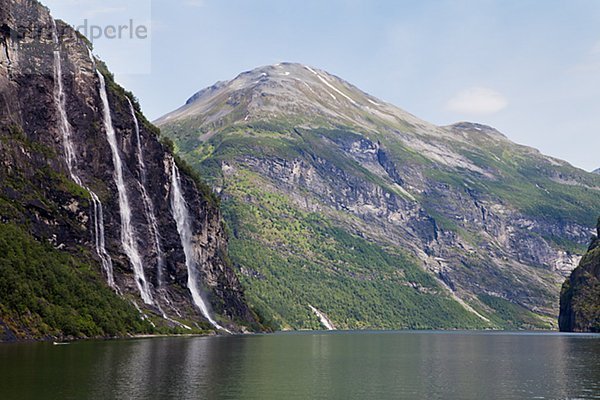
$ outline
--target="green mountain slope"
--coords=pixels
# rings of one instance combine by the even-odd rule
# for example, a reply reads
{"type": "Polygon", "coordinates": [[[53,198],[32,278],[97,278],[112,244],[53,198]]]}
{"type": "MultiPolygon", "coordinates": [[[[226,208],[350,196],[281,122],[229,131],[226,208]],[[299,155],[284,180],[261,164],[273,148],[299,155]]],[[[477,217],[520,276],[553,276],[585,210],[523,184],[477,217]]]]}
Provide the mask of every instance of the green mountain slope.
{"type": "Polygon", "coordinates": [[[559,320],[560,330],[568,332],[593,332],[600,333],[600,222],[599,218],[597,226],[597,235],[593,237],[588,252],[584,257],[579,265],[573,272],[563,285],[561,295],[561,303],[559,320]]]}
{"type": "Polygon", "coordinates": [[[10,130],[0,126],[0,152],[4,164],[0,171],[0,277],[0,342],[5,341],[59,337],[100,337],[157,332],[148,321],[142,320],[139,313],[131,302],[120,297],[106,285],[97,262],[82,242],[87,235],[85,210],[92,204],[88,194],[59,170],[54,170],[47,165],[58,160],[58,156],[52,147],[28,139],[20,127],[11,125],[10,130]]]}
{"type": "Polygon", "coordinates": [[[82,259],[83,252],[74,256],[56,249],[52,245],[40,243],[23,229],[11,224],[0,224],[0,278],[0,313],[3,321],[0,321],[0,341],[25,338],[68,337],[92,337],[123,336],[130,333],[155,331],[149,321],[141,319],[139,313],[133,305],[118,296],[107,287],[88,254],[88,260],[82,259]]]}
{"type": "Polygon", "coordinates": [[[221,82],[194,95],[187,104],[157,121],[164,134],[173,140],[177,152],[220,190],[231,235],[232,258],[255,306],[282,328],[316,328],[319,323],[309,304],[326,314],[338,327],[435,328],[462,327],[526,328],[555,326],[560,283],[578,263],[600,205],[600,178],[523,146],[516,145],[491,127],[466,122],[447,127],[437,127],[363,92],[346,82],[321,70],[295,64],[280,64],[245,72],[229,82],[221,82]]]}
{"type": "Polygon", "coordinates": [[[232,233],[230,250],[231,256],[241,268],[242,279],[248,289],[248,294],[261,315],[268,316],[270,325],[282,328],[319,328],[319,321],[309,308],[310,304],[326,312],[339,328],[347,329],[362,328],[448,328],[483,327],[487,325],[452,301],[448,301],[447,295],[434,278],[418,267],[417,261],[408,257],[398,249],[382,247],[338,227],[320,213],[301,210],[284,195],[272,188],[268,191],[268,182],[253,173],[240,173],[232,185],[224,189],[232,196],[223,203],[226,218],[230,223],[232,233]],[[256,201],[238,201],[251,198],[256,201]]]}
{"type": "Polygon", "coordinates": [[[237,332],[262,329],[245,300],[240,283],[227,258],[227,239],[216,197],[184,163],[159,141],[157,129],[145,119],[134,96],[116,83],[107,67],[93,56],[89,41],[64,22],[54,20],[47,9],[35,0],[0,0],[0,340],[30,340],[54,337],[99,337],[160,332],[237,332]]]}

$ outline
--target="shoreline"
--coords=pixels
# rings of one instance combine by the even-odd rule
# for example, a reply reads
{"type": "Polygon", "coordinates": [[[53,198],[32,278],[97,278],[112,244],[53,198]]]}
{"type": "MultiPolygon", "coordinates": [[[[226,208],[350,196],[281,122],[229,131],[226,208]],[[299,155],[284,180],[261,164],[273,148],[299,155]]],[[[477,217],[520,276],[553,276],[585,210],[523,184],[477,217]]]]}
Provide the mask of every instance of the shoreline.
{"type": "Polygon", "coordinates": [[[238,333],[230,335],[226,334],[220,334],[215,332],[201,333],[171,334],[138,334],[122,336],[110,337],[76,338],[64,338],[52,337],[40,339],[21,339],[6,341],[0,341],[0,345],[44,343],[53,343],[67,344],[90,341],[104,341],[125,340],[167,338],[219,337],[245,336],[266,335],[291,335],[295,334],[304,335],[316,334],[320,335],[353,334],[396,334],[400,333],[405,334],[418,333],[441,334],[503,335],[585,335],[600,336],[600,333],[588,332],[562,332],[558,330],[446,330],[441,329],[421,330],[412,330],[408,329],[402,330],[386,330],[366,329],[364,330],[284,330],[272,332],[254,332],[238,333]]]}

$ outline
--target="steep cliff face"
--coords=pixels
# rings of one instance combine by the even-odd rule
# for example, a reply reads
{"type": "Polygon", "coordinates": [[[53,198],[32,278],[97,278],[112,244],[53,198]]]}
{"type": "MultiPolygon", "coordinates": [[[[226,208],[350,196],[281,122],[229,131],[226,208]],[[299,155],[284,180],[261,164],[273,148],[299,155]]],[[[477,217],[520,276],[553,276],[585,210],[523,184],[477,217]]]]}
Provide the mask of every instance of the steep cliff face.
{"type": "Polygon", "coordinates": [[[492,127],[464,122],[445,127],[435,126],[363,92],[347,82],[324,71],[297,64],[285,63],[245,72],[229,82],[221,82],[194,95],[186,105],[156,121],[164,133],[173,139],[182,157],[211,178],[223,195],[225,213],[232,230],[232,252],[253,303],[283,327],[319,327],[308,303],[328,315],[337,327],[555,327],[560,285],[582,257],[600,201],[600,178],[527,147],[516,145],[492,127]],[[436,309],[447,307],[443,318],[429,307],[437,301],[436,309]]]}
{"type": "Polygon", "coordinates": [[[246,305],[240,284],[227,262],[227,244],[217,200],[203,184],[186,170],[159,141],[157,129],[144,118],[134,97],[117,85],[104,65],[91,56],[87,41],[62,22],[53,20],[46,8],[31,0],[0,0],[0,178],[0,217],[2,224],[18,226],[38,241],[51,243],[54,250],[87,259],[119,296],[134,304],[154,325],[187,328],[211,328],[222,325],[233,331],[255,323],[253,315],[246,305]],[[189,248],[185,248],[181,227],[189,229],[189,248]],[[176,202],[175,185],[179,186],[183,202],[176,202]],[[190,275],[196,275],[196,294],[191,289],[190,275]],[[175,216],[181,211],[189,218],[178,223],[175,216]]]}
{"type": "Polygon", "coordinates": [[[597,236],[593,237],[588,252],[581,261],[579,265],[572,273],[563,285],[561,294],[559,324],[560,330],[566,332],[600,332],[600,218],[597,227],[597,236]]]}

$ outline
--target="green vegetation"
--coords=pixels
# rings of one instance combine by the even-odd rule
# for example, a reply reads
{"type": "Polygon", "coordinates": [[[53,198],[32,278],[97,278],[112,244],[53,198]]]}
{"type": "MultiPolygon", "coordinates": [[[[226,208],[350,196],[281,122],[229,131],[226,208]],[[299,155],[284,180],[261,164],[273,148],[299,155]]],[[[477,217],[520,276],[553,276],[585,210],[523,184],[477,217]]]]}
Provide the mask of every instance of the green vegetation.
{"type": "MultiPolygon", "coordinates": [[[[147,131],[153,134],[154,136],[159,137],[160,131],[157,127],[147,120],[145,116],[141,111],[141,107],[137,98],[132,92],[125,89],[115,81],[114,75],[108,68],[105,63],[101,60],[96,59],[96,65],[99,71],[101,72],[105,79],[107,91],[119,98],[120,102],[117,103],[113,102],[112,107],[123,107],[126,103],[128,98],[131,102],[134,108],[138,120],[141,126],[147,131]]],[[[129,109],[123,111],[127,114],[129,114],[129,109]]]]}
{"type": "Polygon", "coordinates": [[[480,185],[477,189],[488,196],[500,198],[507,203],[516,207],[529,216],[559,223],[570,221],[589,226],[595,222],[595,215],[588,210],[600,208],[600,198],[596,189],[600,186],[600,180],[592,175],[586,176],[573,167],[561,165],[552,165],[531,150],[518,146],[506,146],[488,147],[486,152],[463,151],[467,157],[477,165],[485,169],[492,169],[494,173],[502,178],[497,180],[483,180],[473,177],[472,182],[476,182],[480,185]]]}
{"type": "Polygon", "coordinates": [[[561,311],[559,319],[559,323],[561,331],[574,331],[593,332],[600,333],[600,222],[599,218],[597,225],[597,236],[593,237],[588,251],[581,261],[579,265],[572,273],[563,285],[561,293],[561,311]]]}
{"type": "MultiPolygon", "coordinates": [[[[525,147],[516,145],[497,133],[482,128],[439,128],[387,106],[382,108],[332,106],[327,96],[310,89],[290,102],[299,89],[267,74],[281,93],[270,91],[258,102],[251,101],[261,88],[234,84],[205,95],[212,100],[202,104],[195,116],[192,105],[184,115],[172,114],[161,130],[175,142],[172,148],[212,185],[222,188],[222,208],[231,233],[230,256],[237,265],[251,303],[274,326],[294,329],[319,327],[319,321],[308,308],[308,303],[325,312],[340,328],[385,327],[432,327],[549,328],[549,317],[555,310],[557,271],[550,266],[559,250],[578,255],[583,247],[578,242],[600,204],[600,179],[525,147]],[[431,273],[418,268],[424,261],[412,259],[408,253],[426,257],[429,269],[449,269],[440,277],[482,315],[491,320],[488,324],[456,303],[431,273]]],[[[361,105],[373,101],[331,76],[330,80],[361,105]]]]}
{"type": "MultiPolygon", "coordinates": [[[[215,207],[219,207],[219,198],[213,194],[212,190],[200,176],[187,162],[177,155],[173,142],[167,137],[161,136],[160,131],[155,125],[148,121],[142,112],[138,100],[132,92],[126,90],[116,82],[114,76],[103,61],[97,59],[97,68],[102,73],[105,78],[107,90],[121,100],[118,103],[112,102],[113,107],[122,107],[128,98],[132,103],[137,118],[142,128],[160,139],[161,144],[173,155],[176,163],[181,172],[192,179],[204,199],[210,204],[215,207]]],[[[129,115],[129,110],[124,111],[129,115]]]]}
{"type": "MultiPolygon", "coordinates": [[[[431,275],[422,270],[398,248],[387,248],[350,233],[348,227],[321,213],[304,213],[286,190],[275,185],[266,177],[254,172],[246,163],[247,157],[287,160],[305,159],[314,157],[324,160],[350,179],[368,182],[389,192],[405,196],[387,182],[337,148],[349,146],[364,136],[347,129],[283,129],[278,124],[248,125],[241,124],[225,128],[202,144],[193,134],[182,140],[168,127],[166,131],[177,143],[169,145],[212,183],[222,186],[227,198],[221,203],[225,218],[231,232],[230,245],[231,258],[241,271],[240,276],[251,304],[269,325],[282,329],[313,329],[321,327],[319,321],[309,308],[310,304],[325,312],[339,328],[408,328],[419,329],[442,328],[498,328],[515,329],[550,327],[541,317],[521,306],[499,298],[481,297],[474,307],[492,321],[487,323],[466,310],[448,296],[431,275]],[[234,175],[225,177],[221,169],[222,161],[235,165],[234,175]]],[[[467,170],[463,176],[432,164],[428,159],[383,135],[387,148],[394,148],[391,158],[400,157],[405,165],[428,165],[424,172],[428,178],[463,190],[467,187],[486,195],[496,183],[473,176],[467,170]]],[[[419,200],[443,230],[456,232],[475,246],[482,244],[484,238],[450,216],[433,199],[425,197],[419,200]]],[[[469,266],[460,267],[462,276],[490,287],[511,285],[509,277],[481,273],[486,267],[479,258],[474,258],[469,266]]],[[[535,288],[527,289],[545,299],[549,294],[535,288]]],[[[561,247],[576,249],[576,244],[563,241],[561,247]]],[[[295,187],[295,193],[301,194],[304,189],[295,187]]]]}
{"type": "Polygon", "coordinates": [[[89,262],[80,254],[76,256],[54,249],[50,244],[38,242],[21,228],[11,224],[0,224],[0,306],[0,318],[20,337],[41,337],[56,336],[89,337],[110,336],[149,332],[153,332],[152,326],[147,322],[142,320],[134,307],[107,287],[95,264],[89,262]]]}
{"type": "MultiPolygon", "coordinates": [[[[169,326],[163,318],[151,316],[153,324],[141,319],[141,315],[131,302],[132,298],[123,298],[108,288],[97,261],[91,257],[88,249],[72,244],[68,246],[69,252],[54,247],[48,239],[58,229],[68,230],[74,235],[87,235],[83,213],[91,208],[89,193],[56,168],[46,164],[35,164],[31,160],[47,159],[53,155],[50,148],[28,139],[22,129],[17,125],[0,128],[0,146],[6,165],[15,165],[20,168],[0,169],[0,275],[0,337],[6,327],[20,339],[37,339],[53,337],[66,337],[75,338],[121,336],[140,333],[205,333],[211,329],[209,323],[196,325],[191,321],[180,321],[194,329],[169,326]],[[33,156],[23,157],[24,152],[33,156]]],[[[101,197],[105,196],[104,182],[97,181],[93,185],[101,197]]]]}
{"type": "Polygon", "coordinates": [[[244,170],[225,188],[233,197],[223,202],[224,215],[231,231],[230,256],[242,271],[241,278],[246,288],[247,297],[259,314],[267,317],[267,324],[280,329],[309,329],[320,328],[319,321],[309,308],[310,304],[325,312],[339,328],[356,329],[365,328],[410,329],[455,328],[483,328],[489,326],[448,297],[431,276],[416,266],[416,262],[395,250],[388,250],[337,227],[319,214],[302,212],[283,195],[275,191],[265,190],[266,183],[257,175],[244,170]]]}
{"type": "MultiPolygon", "coordinates": [[[[492,321],[506,329],[538,329],[541,327],[539,317],[524,307],[501,298],[489,295],[482,294],[477,297],[485,304],[496,312],[491,315],[492,321]]],[[[547,323],[546,328],[550,329],[551,325],[547,323]]]]}
{"type": "Polygon", "coordinates": [[[38,153],[49,159],[56,158],[57,155],[54,149],[48,146],[32,140],[28,138],[20,125],[13,124],[6,127],[0,127],[0,143],[10,146],[17,144],[30,151],[38,153]]]}

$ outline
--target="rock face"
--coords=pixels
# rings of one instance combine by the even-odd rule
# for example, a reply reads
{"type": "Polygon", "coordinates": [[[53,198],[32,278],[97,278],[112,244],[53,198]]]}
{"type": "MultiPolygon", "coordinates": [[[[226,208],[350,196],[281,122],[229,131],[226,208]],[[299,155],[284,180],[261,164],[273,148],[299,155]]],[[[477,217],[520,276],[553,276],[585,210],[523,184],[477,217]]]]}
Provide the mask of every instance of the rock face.
{"type": "Polygon", "coordinates": [[[600,174],[600,168],[597,169],[592,172],[592,173],[599,174],[600,174]]]}
{"type": "Polygon", "coordinates": [[[578,267],[574,270],[569,278],[564,282],[561,294],[559,324],[560,330],[566,332],[600,332],[600,219],[597,226],[597,236],[593,236],[588,252],[584,257],[578,267]]]}
{"type": "Polygon", "coordinates": [[[285,63],[244,72],[230,82],[221,82],[197,93],[182,107],[156,121],[162,131],[176,142],[183,158],[212,179],[223,195],[225,213],[232,231],[232,253],[253,304],[283,328],[320,327],[307,303],[326,313],[338,328],[375,327],[555,327],[560,285],[579,262],[600,204],[600,178],[530,148],[514,144],[492,127],[466,122],[444,127],[435,126],[363,92],[347,82],[324,71],[297,64],[285,63]],[[448,319],[437,318],[432,310],[412,314],[405,310],[414,307],[425,310],[430,301],[442,302],[435,307],[449,306],[448,319]],[[407,257],[404,261],[383,261],[398,254],[407,257]],[[424,277],[409,270],[409,264],[426,273],[424,277]]]}
{"type": "Polygon", "coordinates": [[[188,288],[186,258],[173,214],[173,164],[177,163],[181,172],[181,188],[189,209],[192,229],[194,252],[199,269],[204,298],[220,323],[234,330],[240,329],[239,324],[254,325],[254,316],[246,305],[240,283],[227,261],[227,240],[222,224],[217,200],[158,139],[158,130],[144,118],[134,97],[116,84],[104,65],[92,57],[86,40],[61,21],[53,21],[47,9],[34,0],[0,0],[0,182],[0,219],[2,223],[19,224],[40,241],[52,243],[55,248],[73,254],[92,254],[95,267],[120,295],[136,304],[144,314],[159,324],[209,327],[207,320],[193,302],[188,288]],[[141,300],[140,286],[145,278],[149,299],[141,300]],[[117,145],[112,149],[108,139],[111,123],[117,145]],[[101,96],[103,87],[101,81],[105,81],[108,110],[101,96]],[[124,232],[131,232],[131,241],[124,240],[124,232]],[[124,212],[123,194],[130,209],[124,212]],[[134,265],[140,265],[141,270],[134,271],[134,265]]]}

